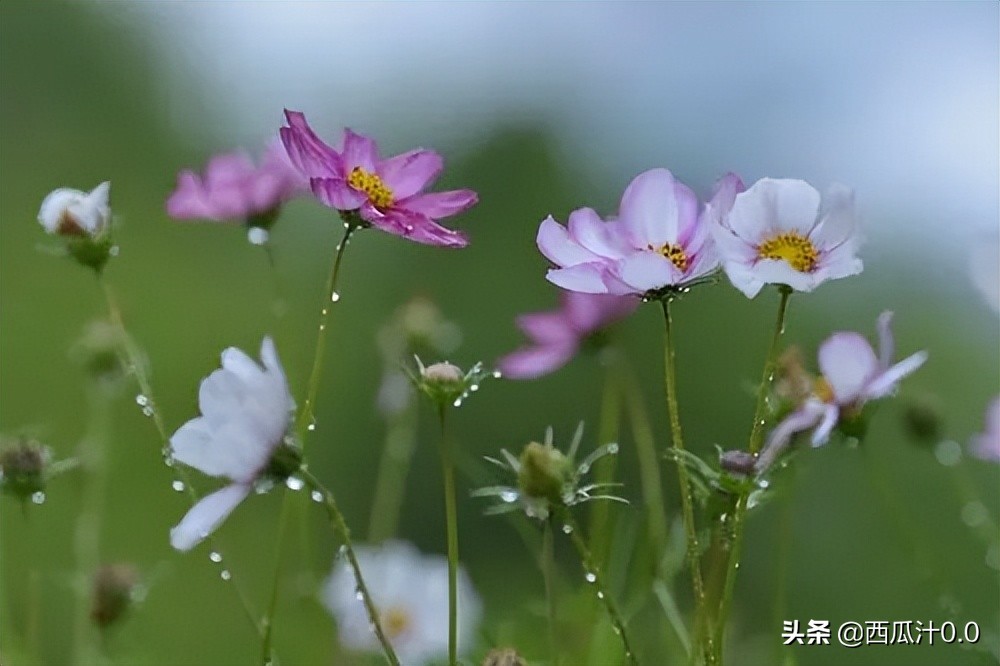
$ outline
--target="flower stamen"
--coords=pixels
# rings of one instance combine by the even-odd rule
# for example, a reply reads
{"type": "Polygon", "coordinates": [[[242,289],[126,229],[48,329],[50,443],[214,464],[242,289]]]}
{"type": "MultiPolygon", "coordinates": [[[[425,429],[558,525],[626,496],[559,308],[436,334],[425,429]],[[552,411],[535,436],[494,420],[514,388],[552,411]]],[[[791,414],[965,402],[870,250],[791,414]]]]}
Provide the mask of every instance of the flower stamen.
{"type": "Polygon", "coordinates": [[[688,266],[688,258],[682,246],[678,244],[673,244],[667,243],[659,248],[655,248],[650,245],[647,249],[657,252],[672,262],[678,270],[683,272],[687,270],[688,266]]]}
{"type": "Polygon", "coordinates": [[[757,249],[759,259],[770,259],[783,260],[796,271],[806,273],[814,270],[818,257],[818,251],[809,238],[803,236],[797,232],[793,231],[777,235],[760,244],[757,249]]]}
{"type": "Polygon", "coordinates": [[[347,182],[352,188],[364,192],[373,206],[380,209],[389,208],[394,202],[394,196],[392,191],[376,173],[369,172],[359,167],[355,167],[347,178],[347,182]]]}
{"type": "Polygon", "coordinates": [[[836,399],[832,387],[827,379],[823,376],[816,378],[813,389],[813,393],[816,398],[825,403],[835,403],[836,399]]]}
{"type": "Polygon", "coordinates": [[[410,628],[412,621],[410,614],[406,609],[396,606],[390,608],[383,614],[381,619],[387,636],[391,639],[397,638],[403,634],[410,628]]]}

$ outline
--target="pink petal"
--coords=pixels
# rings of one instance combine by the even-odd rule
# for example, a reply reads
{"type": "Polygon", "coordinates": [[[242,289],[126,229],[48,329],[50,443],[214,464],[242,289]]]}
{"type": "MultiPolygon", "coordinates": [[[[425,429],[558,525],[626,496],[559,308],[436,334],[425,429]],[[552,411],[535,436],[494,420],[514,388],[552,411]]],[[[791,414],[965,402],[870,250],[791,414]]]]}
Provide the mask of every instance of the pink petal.
{"type": "Polygon", "coordinates": [[[370,222],[375,227],[392,234],[397,235],[422,244],[442,247],[457,248],[467,247],[469,241],[464,233],[441,226],[426,216],[394,207],[384,212],[376,210],[372,206],[362,207],[362,216],[370,222]]]}
{"type": "Polygon", "coordinates": [[[619,259],[632,251],[621,225],[615,222],[604,222],[592,208],[580,208],[572,212],[569,216],[567,225],[569,236],[582,247],[596,255],[613,259],[619,259]]]}
{"type": "Polygon", "coordinates": [[[345,177],[343,162],[340,154],[317,136],[306,121],[304,114],[286,109],[284,113],[289,126],[279,129],[279,135],[292,164],[307,177],[345,177]]]}
{"type": "Polygon", "coordinates": [[[812,446],[817,447],[827,443],[829,437],[839,420],[840,416],[840,408],[835,404],[830,404],[826,403],[822,415],[822,419],[811,437],[811,442],[812,446]]]}
{"type": "Polygon", "coordinates": [[[603,263],[583,263],[564,268],[549,270],[546,275],[546,279],[555,285],[571,291],[594,294],[599,293],[607,293],[608,289],[604,281],[604,274],[607,270],[603,263]]]}
{"type": "Polygon", "coordinates": [[[676,196],[674,179],[668,170],[660,168],[644,172],[631,181],[624,193],[620,204],[619,217],[627,232],[634,247],[643,248],[650,246],[657,248],[667,243],[676,243],[678,236],[678,221],[679,211],[676,196]]]}
{"type": "Polygon", "coordinates": [[[454,191],[438,192],[415,195],[397,202],[396,207],[414,212],[432,219],[439,219],[460,213],[475,205],[478,201],[478,195],[473,190],[456,190],[454,191]]]}
{"type": "Polygon", "coordinates": [[[577,346],[573,344],[528,347],[516,351],[498,360],[498,368],[506,378],[521,380],[534,379],[550,373],[562,367],[571,360],[577,350],[577,346]]]}
{"type": "Polygon", "coordinates": [[[847,405],[857,401],[866,385],[879,371],[878,361],[872,348],[864,337],[854,332],[840,332],[832,335],[821,345],[818,354],[819,367],[824,377],[829,383],[838,404],[847,405]]]}
{"type": "Polygon", "coordinates": [[[256,170],[253,162],[248,155],[241,151],[217,155],[210,159],[205,169],[205,176],[204,180],[207,188],[212,189],[229,185],[238,185],[249,177],[252,177],[256,170]]]}
{"type": "Polygon", "coordinates": [[[379,161],[377,147],[373,139],[356,133],[349,129],[344,130],[344,145],[342,156],[345,172],[349,174],[353,169],[359,167],[369,173],[376,173],[376,168],[379,161]]]}
{"type": "Polygon", "coordinates": [[[584,335],[589,334],[627,317],[633,313],[639,306],[640,300],[632,296],[622,296],[606,294],[586,294],[574,292],[564,292],[563,301],[563,309],[570,322],[577,332],[584,335]]]}
{"type": "Polygon", "coordinates": [[[349,186],[344,180],[336,178],[312,178],[310,183],[313,194],[326,206],[344,211],[356,210],[367,201],[367,196],[349,186]]]}
{"type": "Polygon", "coordinates": [[[536,343],[541,344],[563,342],[576,339],[575,331],[562,311],[542,312],[525,314],[520,316],[516,319],[517,326],[536,343]]]}
{"type": "Polygon", "coordinates": [[[697,197],[691,189],[682,183],[674,180],[674,194],[678,212],[677,219],[678,228],[677,235],[673,241],[687,247],[697,230],[700,217],[699,202],[697,197]]]}
{"type": "Polygon", "coordinates": [[[825,410],[824,406],[817,401],[808,401],[797,410],[789,414],[771,431],[755,465],[755,469],[760,473],[768,469],[782,452],[788,447],[795,434],[802,432],[816,425],[825,410]]]}
{"type": "Polygon", "coordinates": [[[193,171],[185,170],[178,174],[177,186],[166,202],[167,214],[176,219],[188,219],[207,218],[211,217],[211,210],[205,198],[205,193],[200,179],[193,171]]]}
{"type": "Polygon", "coordinates": [[[898,382],[918,369],[926,362],[928,355],[925,350],[914,354],[887,369],[872,380],[865,389],[864,398],[873,400],[884,397],[894,391],[898,382]]]}
{"type": "Polygon", "coordinates": [[[432,183],[443,169],[443,158],[435,152],[422,149],[416,149],[388,159],[381,162],[378,166],[378,174],[393,193],[397,200],[404,199],[420,192],[432,183]]]}
{"type": "Polygon", "coordinates": [[[683,275],[672,262],[657,252],[644,251],[635,253],[621,260],[613,272],[621,280],[640,294],[670,285],[678,284],[682,280],[683,275]]]}
{"type": "Polygon", "coordinates": [[[536,244],[543,255],[557,266],[564,267],[599,261],[599,257],[583,247],[571,238],[567,230],[550,215],[540,225],[536,239],[536,244]]]}
{"type": "Polygon", "coordinates": [[[183,552],[190,550],[218,528],[218,527],[228,516],[249,494],[252,487],[247,484],[232,484],[203,498],[189,510],[178,525],[170,530],[170,539],[172,547],[183,552]]]}

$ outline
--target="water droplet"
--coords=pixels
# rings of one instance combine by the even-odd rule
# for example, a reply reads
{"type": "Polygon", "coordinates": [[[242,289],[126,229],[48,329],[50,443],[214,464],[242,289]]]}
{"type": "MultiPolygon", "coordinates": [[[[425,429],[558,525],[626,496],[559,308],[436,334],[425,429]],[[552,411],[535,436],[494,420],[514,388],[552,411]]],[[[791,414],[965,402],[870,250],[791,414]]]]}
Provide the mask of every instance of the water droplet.
{"type": "Polygon", "coordinates": [[[307,430],[311,432],[316,430],[316,422],[312,422],[307,426],[307,430]]]}
{"type": "Polygon", "coordinates": [[[223,559],[221,554],[215,551],[211,551],[209,555],[210,560],[215,563],[220,563],[223,559]]]}
{"type": "Polygon", "coordinates": [[[500,498],[503,502],[507,503],[511,503],[515,502],[518,498],[518,492],[510,490],[500,492],[500,498]]]}
{"type": "Polygon", "coordinates": [[[340,557],[346,556],[348,550],[346,545],[341,545],[339,549],[338,550],[338,556],[342,556],[340,557]]]}
{"type": "Polygon", "coordinates": [[[406,226],[405,224],[405,229],[406,233],[412,233],[412,232],[414,229],[413,225],[407,224],[406,226]]]}
{"type": "Polygon", "coordinates": [[[612,443],[608,445],[607,450],[609,454],[617,454],[619,451],[619,445],[616,443],[612,443]]]}
{"type": "Polygon", "coordinates": [[[324,324],[320,324],[319,326],[319,330],[321,331],[325,331],[326,327],[326,325],[324,324]]]}
{"type": "Polygon", "coordinates": [[[220,573],[220,578],[225,581],[227,581],[231,580],[232,576],[231,572],[227,569],[223,569],[220,573]]]}
{"type": "Polygon", "coordinates": [[[473,392],[478,391],[480,387],[478,384],[474,384],[470,385],[469,390],[473,392]]]}
{"type": "Polygon", "coordinates": [[[291,490],[296,491],[301,490],[305,486],[305,482],[300,478],[293,476],[291,476],[286,479],[285,483],[287,487],[291,490]]]}
{"type": "Polygon", "coordinates": [[[453,402],[453,406],[457,408],[457,407],[461,407],[462,403],[462,399],[458,398],[453,402]]]}
{"type": "Polygon", "coordinates": [[[331,302],[337,303],[341,298],[339,293],[335,291],[333,291],[330,296],[331,302]]]}
{"type": "Polygon", "coordinates": [[[364,601],[364,593],[360,590],[356,590],[355,597],[356,601],[364,601]]]}
{"type": "Polygon", "coordinates": [[[181,492],[185,490],[185,485],[183,481],[179,480],[174,480],[171,485],[171,486],[174,491],[181,492]]]}
{"type": "Polygon", "coordinates": [[[109,254],[116,257],[119,256],[120,252],[120,247],[117,245],[113,245],[109,250],[109,254]]]}
{"type": "Polygon", "coordinates": [[[324,307],[321,312],[321,315],[325,317],[326,316],[327,316],[329,312],[327,308],[325,307],[324,307]]]}
{"type": "Polygon", "coordinates": [[[603,600],[605,595],[604,594],[602,591],[598,591],[597,594],[597,598],[603,600]]]}
{"type": "Polygon", "coordinates": [[[974,528],[984,523],[989,517],[989,513],[987,507],[981,502],[977,500],[967,503],[961,510],[961,520],[968,526],[974,528]]]}
{"type": "Polygon", "coordinates": [[[492,374],[493,377],[498,379],[502,377],[502,372],[498,370],[495,370],[492,374]]]}
{"type": "Polygon", "coordinates": [[[561,529],[566,534],[571,534],[573,531],[573,526],[569,524],[564,524],[561,529]]]}
{"type": "Polygon", "coordinates": [[[163,458],[164,464],[168,467],[173,467],[175,464],[175,460],[173,456],[169,452],[165,452],[163,458]]]}
{"type": "Polygon", "coordinates": [[[252,227],[248,230],[247,235],[248,239],[251,244],[259,246],[265,245],[269,239],[269,233],[267,230],[260,227],[252,227]]]}
{"type": "Polygon", "coordinates": [[[136,404],[143,407],[148,405],[149,401],[148,397],[141,393],[136,396],[135,400],[136,404]]]}
{"type": "Polygon", "coordinates": [[[952,440],[946,440],[939,443],[935,448],[934,453],[936,458],[940,464],[949,467],[957,465],[960,461],[962,457],[962,449],[960,444],[952,440]]]}
{"type": "Polygon", "coordinates": [[[621,631],[619,627],[615,626],[614,628],[613,626],[613,630],[616,635],[620,635],[621,633],[621,631]]]}
{"type": "Polygon", "coordinates": [[[313,501],[318,503],[323,501],[323,496],[321,492],[317,490],[313,490],[310,496],[313,501]]]}
{"type": "Polygon", "coordinates": [[[36,504],[43,504],[46,499],[46,495],[43,491],[39,491],[32,494],[31,497],[32,502],[36,504]]]}
{"type": "Polygon", "coordinates": [[[142,408],[142,414],[147,417],[151,417],[154,413],[154,409],[150,406],[146,406],[142,408]]]}
{"type": "Polygon", "coordinates": [[[586,582],[591,583],[595,583],[597,579],[597,575],[592,572],[588,572],[585,574],[585,578],[586,582]]]}

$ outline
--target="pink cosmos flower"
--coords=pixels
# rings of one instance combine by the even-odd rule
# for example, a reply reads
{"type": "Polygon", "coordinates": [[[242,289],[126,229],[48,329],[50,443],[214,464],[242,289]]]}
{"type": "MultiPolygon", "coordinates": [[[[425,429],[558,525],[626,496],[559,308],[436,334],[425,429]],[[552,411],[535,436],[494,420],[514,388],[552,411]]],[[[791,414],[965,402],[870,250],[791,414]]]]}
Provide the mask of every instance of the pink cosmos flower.
{"type": "Polygon", "coordinates": [[[885,397],[894,392],[900,380],[917,370],[927,359],[927,351],[920,351],[893,365],[894,341],[891,330],[892,312],[882,312],[878,319],[879,351],[878,355],[863,336],[854,332],[839,332],[832,335],[821,345],[818,354],[818,362],[822,375],[817,381],[812,393],[797,410],[793,412],[774,428],[757,462],[758,471],[765,470],[788,445],[795,434],[815,427],[810,441],[814,447],[825,444],[833,430],[841,420],[856,417],[867,402],[885,397]]]}
{"type": "Polygon", "coordinates": [[[313,132],[302,113],[285,110],[285,116],[289,126],[280,128],[280,135],[290,160],[309,181],[314,195],[325,205],[341,211],[356,212],[364,222],[382,230],[424,244],[447,247],[465,247],[469,242],[464,234],[438,225],[437,220],[463,212],[478,202],[478,195],[471,190],[424,193],[443,169],[443,158],[431,150],[417,149],[386,159],[381,159],[374,140],[345,129],[342,150],[336,150],[325,143],[313,132]]]}
{"type": "Polygon", "coordinates": [[[853,192],[841,186],[831,187],[821,205],[820,193],[802,180],[763,178],[737,196],[727,215],[718,215],[712,230],[724,269],[731,282],[749,298],[754,298],[765,284],[785,285],[796,291],[811,291],[824,281],[859,274],[863,268],[862,261],[855,256],[859,240],[855,228],[853,192]]]}
{"type": "Polygon", "coordinates": [[[536,240],[539,251],[557,267],[546,273],[549,281],[569,291],[598,294],[642,295],[668,288],[679,288],[715,271],[719,264],[710,234],[710,220],[729,209],[737,192],[742,190],[742,181],[732,173],[717,182],[715,195],[707,206],[701,207],[695,194],[686,186],[676,181],[668,170],[659,168],[647,171],[634,178],[623,194],[617,219],[605,221],[591,208],[580,208],[570,214],[567,227],[563,227],[550,216],[541,223],[536,240]]]}
{"type": "Polygon", "coordinates": [[[259,166],[255,166],[250,157],[241,151],[217,155],[208,161],[203,178],[189,169],[181,171],[178,176],[176,189],[167,200],[166,207],[169,215],[178,220],[201,219],[224,221],[250,222],[255,218],[269,215],[286,201],[307,190],[308,182],[288,160],[280,144],[275,141],[268,146],[259,166]]]}
{"type": "Polygon", "coordinates": [[[985,431],[975,436],[972,440],[972,454],[982,460],[1000,463],[1000,396],[997,396],[988,407],[986,417],[985,431]]]}
{"type": "Polygon", "coordinates": [[[517,318],[517,325],[531,340],[531,344],[509,354],[498,360],[498,366],[504,376],[514,379],[534,379],[554,371],[565,365],[577,352],[582,344],[590,336],[633,313],[640,303],[636,297],[563,292],[559,310],[525,314],[517,318]]]}

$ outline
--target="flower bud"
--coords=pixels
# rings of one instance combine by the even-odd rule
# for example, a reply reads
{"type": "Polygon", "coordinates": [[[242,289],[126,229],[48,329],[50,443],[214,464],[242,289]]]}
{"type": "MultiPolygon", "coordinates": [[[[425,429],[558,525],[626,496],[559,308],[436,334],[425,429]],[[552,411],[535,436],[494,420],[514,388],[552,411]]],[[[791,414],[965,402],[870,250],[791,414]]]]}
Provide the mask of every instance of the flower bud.
{"type": "Polygon", "coordinates": [[[486,656],[483,662],[482,666],[527,666],[527,662],[512,648],[497,648],[490,651],[486,656]]]}
{"type": "Polygon", "coordinates": [[[425,381],[442,385],[458,385],[463,381],[464,375],[461,369],[454,365],[447,362],[442,362],[428,366],[421,371],[422,377],[425,381]]]}
{"type": "Polygon", "coordinates": [[[139,575],[135,567],[129,564],[119,563],[101,566],[94,575],[90,617],[97,626],[103,629],[117,622],[128,610],[132,604],[134,591],[139,582],[139,575]]]}
{"type": "Polygon", "coordinates": [[[112,254],[113,245],[109,234],[111,217],[109,202],[110,183],[105,181],[89,193],[68,188],[56,189],[44,198],[37,219],[49,235],[56,235],[66,239],[66,249],[79,263],[100,272],[112,254]]]}
{"type": "Polygon", "coordinates": [[[555,503],[562,503],[563,487],[572,471],[572,464],[562,452],[552,446],[548,446],[532,441],[526,446],[519,459],[518,485],[523,494],[529,497],[548,500],[555,503]]]}
{"type": "Polygon", "coordinates": [[[747,451],[737,450],[724,451],[720,456],[720,466],[724,471],[745,476],[750,476],[754,474],[757,457],[747,451]]]}
{"type": "Polygon", "coordinates": [[[0,455],[0,486],[4,492],[24,500],[45,489],[46,471],[51,459],[51,455],[48,448],[35,441],[21,439],[16,444],[4,448],[0,455]]]}

